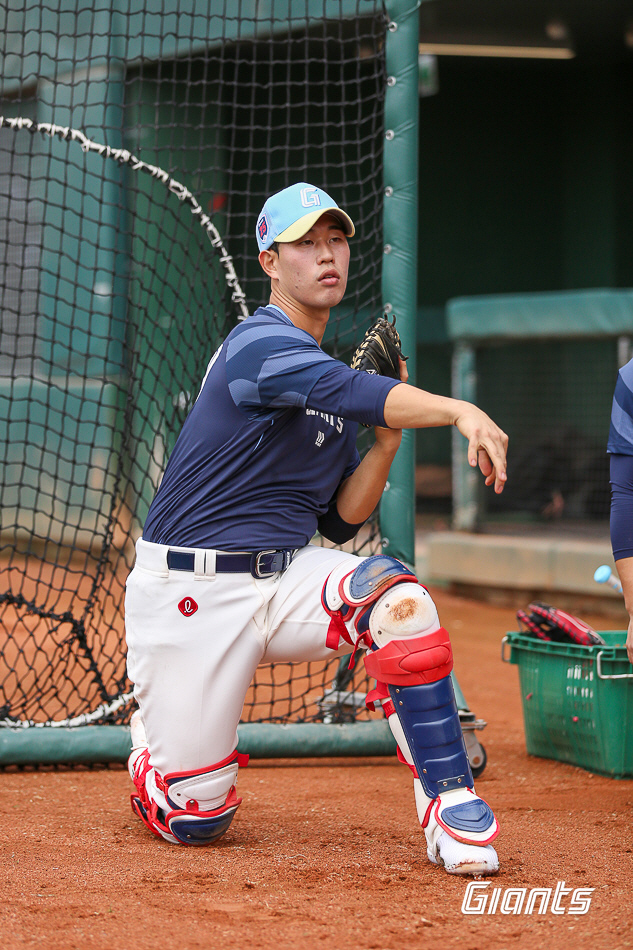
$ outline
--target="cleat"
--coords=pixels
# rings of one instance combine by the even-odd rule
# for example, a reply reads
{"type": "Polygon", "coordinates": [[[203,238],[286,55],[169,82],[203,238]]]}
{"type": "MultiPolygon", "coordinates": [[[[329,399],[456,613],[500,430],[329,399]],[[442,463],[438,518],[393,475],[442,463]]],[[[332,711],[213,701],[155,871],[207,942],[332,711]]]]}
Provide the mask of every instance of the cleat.
{"type": "Polygon", "coordinates": [[[427,856],[432,863],[444,867],[448,874],[463,875],[489,875],[496,874],[499,870],[499,860],[493,845],[478,846],[457,841],[446,832],[442,832],[438,838],[435,847],[428,847],[427,856]]]}
{"type": "MultiPolygon", "coordinates": [[[[488,875],[497,873],[499,869],[499,859],[491,842],[498,834],[498,824],[489,806],[470,789],[448,792],[429,804],[422,824],[427,842],[427,856],[432,863],[444,867],[447,873],[461,875],[488,875]]],[[[420,791],[416,786],[416,798],[420,807],[425,803],[420,791]]]]}

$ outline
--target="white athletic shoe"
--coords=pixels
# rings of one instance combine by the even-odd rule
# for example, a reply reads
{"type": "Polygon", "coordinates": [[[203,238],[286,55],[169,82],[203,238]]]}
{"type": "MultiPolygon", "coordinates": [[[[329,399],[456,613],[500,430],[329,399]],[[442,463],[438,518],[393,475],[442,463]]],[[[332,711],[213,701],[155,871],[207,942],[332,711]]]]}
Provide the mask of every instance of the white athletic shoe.
{"type": "Polygon", "coordinates": [[[497,873],[499,869],[499,860],[493,845],[480,846],[462,843],[451,837],[447,832],[443,831],[438,837],[434,848],[428,847],[427,854],[430,861],[436,865],[443,866],[448,873],[460,875],[488,875],[497,873]]]}
{"type": "Polygon", "coordinates": [[[132,714],[130,725],[131,743],[133,751],[140,748],[147,748],[148,745],[144,726],[139,708],[132,714]]]}

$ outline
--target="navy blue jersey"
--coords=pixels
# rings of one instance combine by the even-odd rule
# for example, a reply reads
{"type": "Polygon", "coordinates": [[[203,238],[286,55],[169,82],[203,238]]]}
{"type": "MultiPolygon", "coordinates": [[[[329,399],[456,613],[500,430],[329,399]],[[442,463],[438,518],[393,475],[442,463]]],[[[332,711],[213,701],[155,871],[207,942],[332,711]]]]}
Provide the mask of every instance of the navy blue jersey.
{"type": "Polygon", "coordinates": [[[627,455],[633,455],[633,359],[620,369],[617,380],[613,400],[610,429],[607,447],[608,453],[627,455]]]}
{"type": "Polygon", "coordinates": [[[228,551],[303,547],[314,535],[319,517],[326,512],[342,480],[349,476],[361,462],[356,447],[357,422],[384,426],[384,402],[396,380],[361,373],[328,356],[309,333],[296,327],[278,307],[260,308],[232,331],[211,360],[199,394],[176,443],[144,527],[143,537],[148,541],[187,547],[205,547],[228,551]]]}

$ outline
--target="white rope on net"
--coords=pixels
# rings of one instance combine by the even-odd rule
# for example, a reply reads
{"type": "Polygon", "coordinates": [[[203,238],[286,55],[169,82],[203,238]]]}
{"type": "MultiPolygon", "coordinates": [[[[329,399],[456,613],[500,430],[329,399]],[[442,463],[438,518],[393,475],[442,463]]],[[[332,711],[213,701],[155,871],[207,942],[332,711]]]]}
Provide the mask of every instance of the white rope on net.
{"type": "Polygon", "coordinates": [[[24,130],[34,133],[39,132],[52,138],[57,137],[65,141],[77,141],[85,153],[94,152],[106,158],[111,158],[136,170],[144,172],[160,182],[182,202],[187,204],[195,218],[205,231],[225,270],[227,283],[231,290],[232,299],[239,308],[242,320],[249,315],[244,292],[240,285],[233,261],[224,244],[221,236],[209,215],[204,212],[198,200],[185,185],[175,180],[169,173],[157,166],[146,163],[126,149],[113,147],[91,140],[80,130],[44,122],[37,123],[26,117],[10,117],[0,116],[0,128],[5,126],[15,130],[24,130]]]}
{"type": "Polygon", "coordinates": [[[22,729],[27,728],[71,728],[89,725],[111,716],[133,699],[132,691],[120,695],[110,703],[99,705],[94,711],[71,718],[54,721],[36,722],[32,720],[18,720],[8,719],[0,720],[0,728],[22,729]]]}

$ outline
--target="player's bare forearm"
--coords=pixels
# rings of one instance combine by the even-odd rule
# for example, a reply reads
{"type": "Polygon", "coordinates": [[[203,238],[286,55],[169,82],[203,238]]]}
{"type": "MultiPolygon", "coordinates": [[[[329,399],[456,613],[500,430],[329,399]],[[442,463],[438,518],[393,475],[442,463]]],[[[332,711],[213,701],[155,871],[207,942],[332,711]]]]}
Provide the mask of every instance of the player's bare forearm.
{"type": "Polygon", "coordinates": [[[385,420],[388,426],[398,429],[434,427],[454,424],[460,409],[461,401],[427,392],[415,386],[402,384],[393,387],[388,394],[385,402],[384,411],[385,420]]]}
{"type": "Polygon", "coordinates": [[[485,477],[485,485],[493,485],[497,494],[502,491],[507,478],[506,461],[508,437],[482,410],[470,403],[430,393],[410,385],[397,385],[387,395],[384,410],[385,420],[388,426],[398,429],[436,427],[454,424],[468,440],[468,461],[473,466],[478,464],[485,477]]]}
{"type": "Polygon", "coordinates": [[[379,501],[385,486],[391,466],[401,440],[401,430],[381,429],[376,428],[376,441],[353,474],[346,479],[339,490],[337,497],[337,509],[341,518],[350,524],[359,524],[367,519],[372,513],[379,501]]]}
{"type": "Polygon", "coordinates": [[[630,662],[633,663],[633,557],[627,557],[616,560],[615,563],[621,584],[626,608],[629,615],[629,620],[627,640],[627,652],[630,662]]]}

